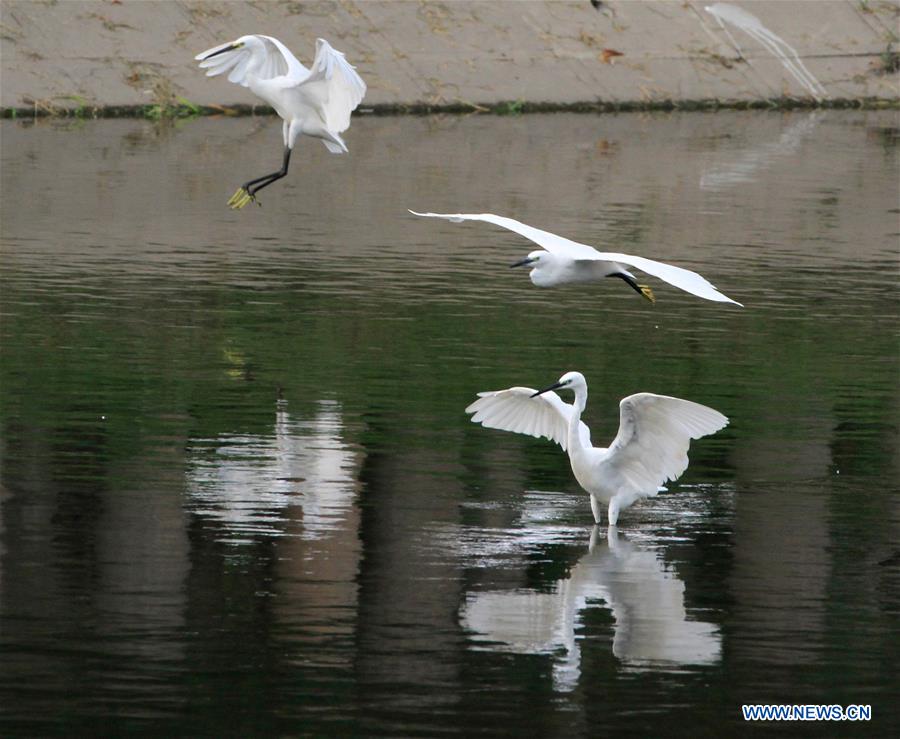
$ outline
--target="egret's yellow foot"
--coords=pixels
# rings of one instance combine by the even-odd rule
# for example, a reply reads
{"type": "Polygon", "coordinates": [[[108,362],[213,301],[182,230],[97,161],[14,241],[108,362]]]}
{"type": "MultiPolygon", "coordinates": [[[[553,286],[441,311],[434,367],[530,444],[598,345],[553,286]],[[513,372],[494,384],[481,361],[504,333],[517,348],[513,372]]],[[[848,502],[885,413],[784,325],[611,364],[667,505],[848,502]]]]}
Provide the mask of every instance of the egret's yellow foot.
{"type": "Polygon", "coordinates": [[[652,303],[655,303],[655,297],[651,288],[646,285],[638,284],[638,288],[640,289],[641,295],[652,303]]]}
{"type": "Polygon", "coordinates": [[[230,207],[234,206],[239,199],[242,198],[245,193],[244,189],[241,187],[233,194],[227,202],[227,205],[230,207]]]}
{"type": "Polygon", "coordinates": [[[242,187],[241,186],[234,194],[227,203],[228,206],[233,209],[240,209],[247,205],[250,202],[255,200],[255,197],[242,187]]]}
{"type": "Polygon", "coordinates": [[[239,197],[245,193],[244,187],[240,187],[231,197],[227,202],[227,205],[230,206],[234,205],[237,201],[239,197]]]}

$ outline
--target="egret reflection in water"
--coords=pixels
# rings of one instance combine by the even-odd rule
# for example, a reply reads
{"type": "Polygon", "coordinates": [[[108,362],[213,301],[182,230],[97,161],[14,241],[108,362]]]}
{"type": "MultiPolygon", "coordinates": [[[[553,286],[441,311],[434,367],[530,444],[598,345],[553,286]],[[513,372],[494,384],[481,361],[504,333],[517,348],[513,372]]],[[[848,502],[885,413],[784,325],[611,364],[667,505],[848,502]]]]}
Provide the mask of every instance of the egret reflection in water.
{"type": "Polygon", "coordinates": [[[612,648],[614,656],[633,669],[654,669],[684,665],[711,665],[721,658],[721,636],[716,625],[701,621],[689,620],[684,601],[685,585],[654,550],[646,549],[619,537],[616,527],[609,526],[605,543],[598,536],[599,527],[593,526],[588,551],[573,568],[569,577],[558,580],[552,592],[540,592],[528,589],[469,593],[461,613],[461,622],[470,632],[477,648],[524,654],[564,654],[553,661],[554,688],[564,691],[574,689],[580,676],[581,651],[576,631],[582,625],[581,614],[587,609],[602,604],[611,611],[615,621],[612,648]]]}
{"type": "Polygon", "coordinates": [[[308,539],[320,538],[339,527],[352,506],[356,488],[357,455],[342,439],[343,423],[339,404],[333,401],[319,401],[314,415],[308,419],[291,417],[285,401],[278,400],[273,435],[223,435],[214,439],[193,441],[191,452],[192,459],[188,473],[188,498],[195,513],[221,524],[233,542],[257,534],[284,535],[293,519],[302,518],[301,537],[308,539]],[[288,511],[295,506],[301,510],[297,513],[288,511]]]}
{"type": "Polygon", "coordinates": [[[822,119],[820,111],[814,111],[808,115],[804,116],[784,130],[777,140],[753,146],[708,167],[702,172],[699,184],[701,189],[714,191],[741,184],[752,182],[758,178],[762,172],[780,158],[794,154],[804,140],[814,132],[822,119]]]}

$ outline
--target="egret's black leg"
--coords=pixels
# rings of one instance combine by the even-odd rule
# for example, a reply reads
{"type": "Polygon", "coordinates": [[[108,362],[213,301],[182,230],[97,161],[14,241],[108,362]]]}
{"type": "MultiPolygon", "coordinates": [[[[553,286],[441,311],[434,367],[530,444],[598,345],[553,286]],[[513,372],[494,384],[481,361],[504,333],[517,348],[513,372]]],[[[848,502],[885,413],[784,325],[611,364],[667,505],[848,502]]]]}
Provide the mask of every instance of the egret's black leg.
{"type": "Polygon", "coordinates": [[[227,203],[234,209],[241,208],[251,201],[255,199],[255,194],[260,190],[287,175],[291,153],[291,149],[285,146],[282,168],[277,171],[251,180],[243,184],[227,203]]]}
{"type": "Polygon", "coordinates": [[[250,181],[244,185],[244,189],[246,189],[251,196],[260,190],[287,175],[292,149],[285,147],[284,152],[282,168],[278,171],[250,181]],[[252,190],[249,188],[253,185],[257,185],[252,190]]]}
{"type": "Polygon", "coordinates": [[[651,303],[655,303],[655,297],[650,287],[646,285],[642,285],[637,283],[632,276],[621,272],[608,275],[610,277],[618,277],[622,279],[643,297],[650,301],[651,303]]]}
{"type": "Polygon", "coordinates": [[[276,172],[274,173],[270,173],[257,178],[251,180],[245,183],[241,187],[244,189],[249,191],[252,186],[257,184],[266,180],[270,180],[278,175],[280,173],[276,172]]]}

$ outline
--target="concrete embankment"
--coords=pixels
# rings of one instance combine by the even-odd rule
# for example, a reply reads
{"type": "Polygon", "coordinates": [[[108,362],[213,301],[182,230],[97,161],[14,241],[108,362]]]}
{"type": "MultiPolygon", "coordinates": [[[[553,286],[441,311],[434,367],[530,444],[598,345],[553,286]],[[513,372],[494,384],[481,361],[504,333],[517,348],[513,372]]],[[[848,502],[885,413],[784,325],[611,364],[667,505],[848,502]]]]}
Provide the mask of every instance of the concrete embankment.
{"type": "Polygon", "coordinates": [[[309,2],[239,2],[158,0],[3,0],[0,31],[0,104],[5,112],[138,112],[154,106],[177,105],[239,107],[260,104],[248,90],[219,79],[206,79],[192,57],[201,50],[250,32],[278,36],[308,65],[318,36],[325,37],[354,63],[370,88],[363,106],[378,109],[478,109],[504,105],[514,111],[524,104],[625,108],[703,105],[814,104],[853,104],[896,105],[899,98],[896,45],[900,3],[884,0],[744,0],[710,5],[708,1],[598,2],[599,10],[588,0],[549,2],[524,0],[432,2],[313,0],[309,2]]]}

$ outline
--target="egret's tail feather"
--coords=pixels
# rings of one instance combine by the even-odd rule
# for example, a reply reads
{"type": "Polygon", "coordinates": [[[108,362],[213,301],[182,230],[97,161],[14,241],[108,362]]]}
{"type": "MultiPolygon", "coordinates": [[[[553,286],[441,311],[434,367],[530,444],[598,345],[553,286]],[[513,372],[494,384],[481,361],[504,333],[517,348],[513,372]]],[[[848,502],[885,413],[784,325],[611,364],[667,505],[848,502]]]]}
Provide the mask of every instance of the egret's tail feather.
{"type": "Polygon", "coordinates": [[[324,144],[329,151],[334,154],[340,154],[345,153],[348,151],[346,147],[342,147],[332,142],[327,140],[323,140],[324,144]]]}
{"type": "Polygon", "coordinates": [[[330,139],[324,138],[321,140],[331,153],[338,154],[346,153],[349,151],[343,139],[337,134],[329,131],[330,139]]]}

